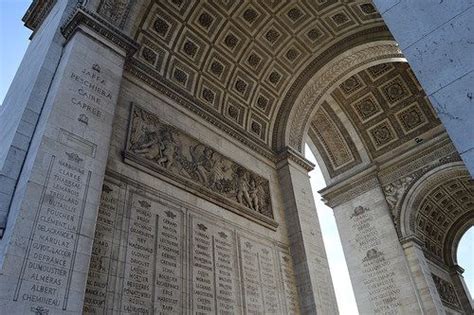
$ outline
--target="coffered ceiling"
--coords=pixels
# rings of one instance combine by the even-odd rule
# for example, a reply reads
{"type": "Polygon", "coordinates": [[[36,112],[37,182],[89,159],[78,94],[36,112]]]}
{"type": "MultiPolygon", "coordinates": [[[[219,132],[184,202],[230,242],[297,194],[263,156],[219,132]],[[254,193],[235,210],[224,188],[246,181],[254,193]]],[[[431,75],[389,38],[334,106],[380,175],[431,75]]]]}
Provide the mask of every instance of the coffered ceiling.
{"type": "Polygon", "coordinates": [[[457,221],[462,220],[463,216],[469,212],[474,211],[474,184],[470,179],[469,175],[465,174],[464,176],[452,177],[443,181],[431,189],[431,190],[423,199],[419,207],[415,217],[415,230],[416,234],[424,243],[425,250],[438,259],[442,260],[444,256],[444,252],[446,248],[446,238],[450,229],[457,221]]]}
{"type": "Polygon", "coordinates": [[[360,162],[359,153],[355,148],[354,141],[347,130],[348,126],[343,124],[340,117],[347,117],[357,134],[370,158],[375,159],[410,141],[416,143],[415,139],[440,124],[424,92],[407,63],[383,63],[363,70],[347,79],[340,84],[329,94],[333,103],[331,107],[326,103],[317,111],[312,120],[309,135],[320,153],[331,177],[338,175],[360,162]],[[343,111],[341,115],[337,116],[333,111],[343,111]]]}
{"type": "Polygon", "coordinates": [[[255,1],[223,1],[161,0],[152,2],[143,19],[136,37],[141,47],[137,55],[141,68],[149,77],[163,83],[160,87],[175,98],[182,97],[193,104],[202,116],[207,115],[231,134],[241,134],[260,146],[269,148],[275,117],[281,102],[290,87],[305,84],[297,79],[319,55],[333,45],[360,31],[383,25],[380,17],[369,0],[349,1],[326,0],[274,1],[269,0],[255,1]]]}

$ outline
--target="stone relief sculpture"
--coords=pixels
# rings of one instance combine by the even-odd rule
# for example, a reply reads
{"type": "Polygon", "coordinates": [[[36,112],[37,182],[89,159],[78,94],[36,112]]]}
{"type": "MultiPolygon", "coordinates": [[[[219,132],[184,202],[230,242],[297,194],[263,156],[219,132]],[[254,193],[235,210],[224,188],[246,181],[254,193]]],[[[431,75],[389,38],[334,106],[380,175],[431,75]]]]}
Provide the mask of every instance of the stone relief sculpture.
{"type": "Polygon", "coordinates": [[[402,199],[403,194],[404,194],[408,187],[413,181],[416,178],[412,175],[402,178],[384,187],[384,191],[386,198],[389,207],[392,212],[398,208],[402,199]]]}
{"type": "Polygon", "coordinates": [[[128,13],[131,2],[130,0],[102,0],[98,12],[105,18],[113,24],[118,27],[122,28],[128,13]]]}
{"type": "Polygon", "coordinates": [[[432,275],[433,279],[438,292],[442,301],[448,304],[450,304],[459,307],[459,302],[454,288],[452,284],[449,282],[433,274],[432,275]]]}
{"type": "Polygon", "coordinates": [[[160,121],[157,116],[136,106],[132,106],[131,121],[127,146],[126,154],[152,165],[154,169],[163,173],[174,179],[183,180],[199,185],[199,190],[204,189],[220,197],[224,197],[229,200],[252,211],[273,219],[273,215],[271,207],[268,181],[238,164],[225,157],[211,148],[171,126],[160,121]]]}

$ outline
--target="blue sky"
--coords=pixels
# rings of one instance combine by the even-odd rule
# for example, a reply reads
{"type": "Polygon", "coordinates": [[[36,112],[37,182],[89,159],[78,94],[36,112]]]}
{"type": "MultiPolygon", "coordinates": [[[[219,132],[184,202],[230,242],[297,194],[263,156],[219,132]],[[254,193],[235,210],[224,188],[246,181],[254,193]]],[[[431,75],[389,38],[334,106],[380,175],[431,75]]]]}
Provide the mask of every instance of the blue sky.
{"type": "MultiPolygon", "coordinates": [[[[325,187],[325,183],[320,170],[317,168],[310,173],[312,186],[326,249],[337,298],[340,314],[357,314],[357,309],[347,268],[332,210],[324,205],[317,191],[325,187]]],[[[9,86],[20,63],[29,42],[28,38],[31,33],[23,24],[21,19],[32,0],[0,0],[0,103],[2,103],[9,86]]],[[[459,246],[458,255],[459,264],[466,269],[464,277],[472,293],[474,293],[474,228],[471,228],[462,239],[459,246]]],[[[306,151],[308,160],[315,161],[308,147],[306,151]]]]}

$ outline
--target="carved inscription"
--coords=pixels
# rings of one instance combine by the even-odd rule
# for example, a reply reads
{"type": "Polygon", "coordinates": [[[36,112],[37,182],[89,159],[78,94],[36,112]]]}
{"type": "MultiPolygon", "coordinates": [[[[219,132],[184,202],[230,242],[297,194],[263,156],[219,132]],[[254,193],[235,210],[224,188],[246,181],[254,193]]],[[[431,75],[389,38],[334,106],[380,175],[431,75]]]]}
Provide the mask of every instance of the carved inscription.
{"type": "Polygon", "coordinates": [[[125,271],[122,298],[122,312],[127,313],[154,314],[167,314],[174,313],[178,314],[182,312],[182,247],[182,213],[168,208],[150,199],[134,193],[130,205],[130,218],[125,271]]]}
{"type": "Polygon", "coordinates": [[[35,303],[42,309],[49,313],[48,307],[67,309],[68,296],[78,243],[78,236],[81,228],[82,220],[91,172],[84,169],[82,158],[76,152],[65,152],[57,157],[52,155],[39,206],[37,210],[28,244],[27,253],[23,262],[21,271],[14,297],[15,301],[35,303]]]}
{"type": "Polygon", "coordinates": [[[235,262],[235,250],[233,234],[232,232],[201,220],[192,218],[192,229],[191,250],[192,256],[191,265],[193,285],[192,303],[193,313],[198,314],[216,313],[219,314],[234,314],[238,312],[237,285],[234,280],[237,278],[235,262]]]}
{"type": "Polygon", "coordinates": [[[111,183],[104,183],[102,190],[101,201],[99,208],[95,234],[89,270],[86,290],[84,302],[84,313],[93,314],[99,314],[104,313],[108,306],[107,297],[107,289],[110,285],[111,279],[110,274],[111,268],[112,253],[114,246],[114,236],[118,230],[114,228],[120,223],[118,204],[120,200],[119,187],[111,183]]]}
{"type": "Polygon", "coordinates": [[[157,205],[156,212],[158,215],[158,237],[156,274],[155,287],[155,314],[178,314],[182,313],[182,290],[183,276],[182,259],[183,251],[182,247],[183,233],[183,218],[182,213],[171,209],[166,209],[161,205],[157,205]]]}
{"type": "Polygon", "coordinates": [[[269,242],[241,236],[245,232],[223,220],[217,220],[197,211],[177,206],[151,193],[136,190],[125,184],[118,186],[106,180],[103,189],[87,284],[84,313],[101,314],[113,311],[122,314],[182,314],[188,312],[195,314],[278,314],[283,313],[298,314],[298,300],[291,260],[286,249],[269,242]]]}
{"type": "Polygon", "coordinates": [[[278,293],[278,276],[272,247],[264,245],[249,239],[240,237],[240,254],[244,293],[245,307],[248,314],[262,314],[264,313],[273,314],[280,313],[278,293]]]}
{"type": "Polygon", "coordinates": [[[123,312],[128,313],[153,314],[154,286],[154,267],[156,263],[156,250],[155,246],[156,242],[155,233],[157,229],[157,224],[156,219],[152,212],[150,202],[137,196],[137,198],[133,198],[131,202],[130,216],[127,247],[126,263],[123,287],[122,308],[123,312]]]}
{"type": "Polygon", "coordinates": [[[280,251],[279,254],[280,265],[283,283],[283,292],[284,296],[283,301],[285,302],[286,310],[286,314],[299,314],[298,303],[298,299],[295,282],[295,277],[292,262],[290,256],[286,253],[280,251]]]}
{"type": "Polygon", "coordinates": [[[87,125],[89,125],[89,117],[99,121],[104,121],[104,107],[112,101],[112,92],[107,87],[107,83],[105,79],[101,74],[101,69],[99,65],[95,64],[90,68],[83,68],[80,72],[71,71],[69,78],[74,84],[75,86],[74,92],[71,97],[71,102],[74,108],[79,109],[78,121],[87,125]]]}
{"type": "Polygon", "coordinates": [[[354,243],[359,253],[363,253],[362,264],[364,277],[363,282],[368,290],[369,296],[369,300],[374,306],[373,310],[377,314],[385,314],[398,309],[401,304],[401,291],[395,280],[395,273],[392,268],[390,261],[385,258],[385,254],[377,248],[381,244],[380,237],[380,233],[373,224],[374,218],[369,208],[358,206],[354,210],[351,216],[352,223],[352,227],[355,237],[354,243]]]}
{"type": "Polygon", "coordinates": [[[157,116],[138,107],[133,105],[126,155],[126,161],[131,160],[150,169],[166,175],[176,181],[182,181],[185,185],[222,203],[232,205],[232,210],[239,209],[246,215],[250,215],[264,221],[268,224],[275,226],[271,205],[268,180],[243,167],[177,129],[160,121],[157,116]]]}

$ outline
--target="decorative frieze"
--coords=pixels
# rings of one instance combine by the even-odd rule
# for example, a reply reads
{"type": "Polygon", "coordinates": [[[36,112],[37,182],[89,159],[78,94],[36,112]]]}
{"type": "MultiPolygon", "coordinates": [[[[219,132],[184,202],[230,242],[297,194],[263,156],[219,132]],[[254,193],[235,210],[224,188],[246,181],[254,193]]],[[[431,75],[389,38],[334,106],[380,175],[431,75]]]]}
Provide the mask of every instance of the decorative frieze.
{"type": "Polygon", "coordinates": [[[458,298],[457,297],[454,287],[450,282],[443,279],[439,277],[434,274],[432,274],[433,280],[434,282],[441,299],[444,303],[452,307],[458,308],[460,307],[458,298]]]}
{"type": "Polygon", "coordinates": [[[134,105],[131,112],[129,133],[125,153],[125,161],[150,172],[165,175],[167,179],[198,195],[204,195],[223,207],[271,227],[278,226],[273,220],[273,214],[268,180],[247,169],[219,153],[210,147],[170,125],[163,122],[155,115],[139,107],[134,105]]]}
{"type": "Polygon", "coordinates": [[[110,22],[119,28],[123,28],[125,22],[132,4],[132,0],[102,0],[98,9],[98,13],[110,22]]]}

